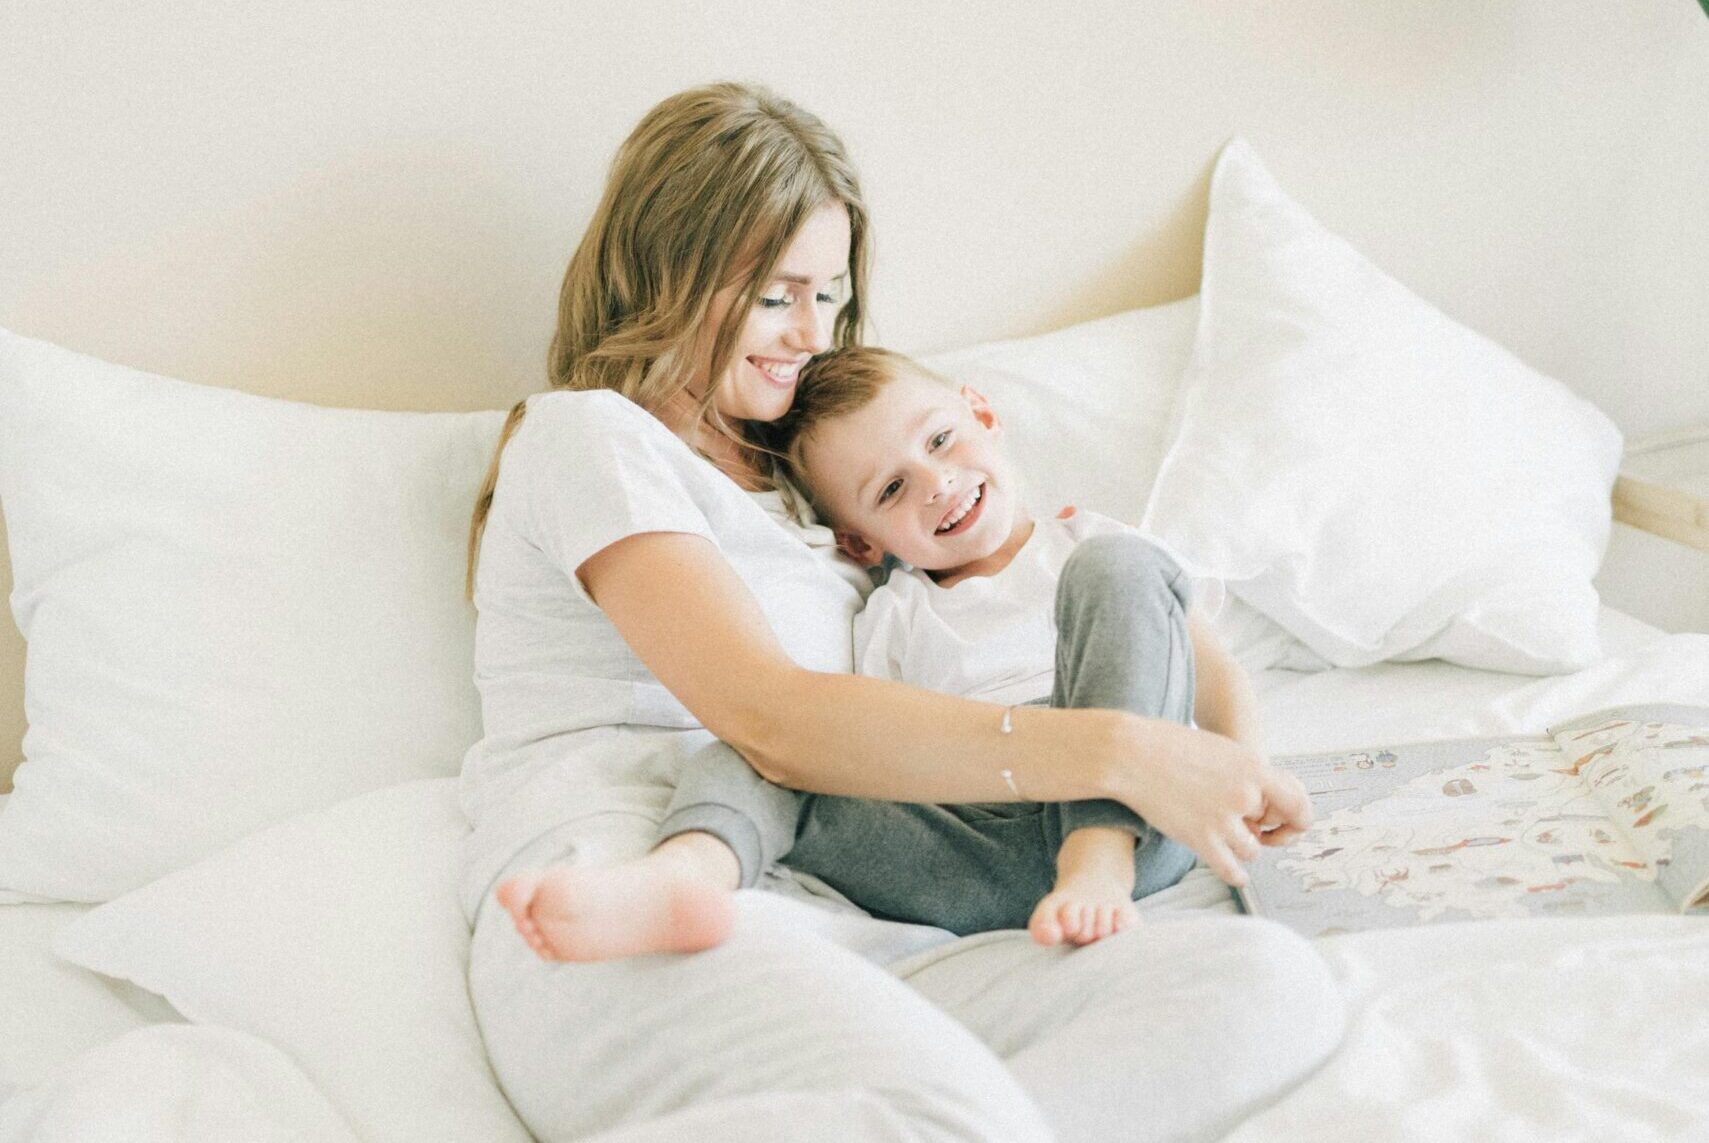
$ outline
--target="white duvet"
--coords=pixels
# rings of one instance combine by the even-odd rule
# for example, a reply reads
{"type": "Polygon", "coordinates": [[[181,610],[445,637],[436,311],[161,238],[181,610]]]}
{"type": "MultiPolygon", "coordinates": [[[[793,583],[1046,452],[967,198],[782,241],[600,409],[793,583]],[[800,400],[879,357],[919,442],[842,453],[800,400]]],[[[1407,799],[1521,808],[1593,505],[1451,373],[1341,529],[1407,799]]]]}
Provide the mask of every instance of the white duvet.
{"type": "MultiPolygon", "coordinates": [[[[369,795],[387,822],[385,844],[352,832],[361,815],[327,811],[315,823],[294,823],[224,869],[195,870],[174,897],[133,894],[62,930],[54,947],[111,972],[117,965],[203,1023],[141,1027],[90,1049],[50,1079],[15,1093],[0,1112],[0,1143],[232,1139],[333,1141],[470,1137],[470,1095],[485,1078],[457,970],[453,863],[442,856],[452,820],[449,779],[369,795]],[[342,887],[336,907],[285,899],[240,916],[239,924],[262,924],[271,912],[315,920],[317,956],[292,961],[289,981],[224,967],[218,947],[227,913],[197,914],[196,894],[302,845],[319,847],[300,861],[361,862],[381,879],[342,887]],[[351,996],[391,986],[394,1009],[317,1013],[301,999],[318,993],[314,971],[351,996]],[[384,1057],[403,1045],[464,1060],[457,1075],[424,1083],[384,1057]],[[403,953],[434,963],[374,962],[373,947],[426,931],[440,944],[403,953]],[[411,854],[411,830],[439,856],[411,854]],[[263,999],[241,995],[261,986],[285,990],[263,999]],[[419,986],[397,988],[400,969],[419,986]],[[348,1067],[369,1053],[369,1068],[348,1067]]],[[[1231,1134],[1232,1141],[1679,1139],[1709,1137],[1709,927],[1696,918],[1651,916],[1490,922],[1385,930],[1327,939],[1319,945],[1346,990],[1351,1020],[1344,1044],[1321,1070],[1231,1134]]],[[[1604,636],[1618,654],[1579,674],[1535,680],[1426,663],[1302,674],[1271,672],[1258,680],[1272,750],[1290,752],[1458,735],[1531,730],[1598,706],[1649,700],[1709,703],[1709,635],[1657,638],[1614,615],[1606,615],[1604,636]]],[[[1226,892],[1201,872],[1151,904],[1160,908],[1231,908],[1226,892]]],[[[44,996],[33,1026],[47,1033],[53,1000],[44,996]]],[[[279,870],[273,892],[303,875],[295,866],[279,870]]]]}

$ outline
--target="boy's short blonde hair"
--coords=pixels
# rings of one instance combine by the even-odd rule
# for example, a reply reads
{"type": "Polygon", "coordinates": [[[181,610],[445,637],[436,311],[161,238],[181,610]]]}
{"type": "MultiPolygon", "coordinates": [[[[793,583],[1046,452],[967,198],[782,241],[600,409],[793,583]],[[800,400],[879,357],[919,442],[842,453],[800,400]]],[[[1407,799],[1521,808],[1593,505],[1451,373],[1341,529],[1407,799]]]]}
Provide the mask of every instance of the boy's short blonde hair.
{"type": "Polygon", "coordinates": [[[820,425],[866,407],[888,383],[908,371],[948,385],[947,381],[902,354],[876,347],[853,346],[833,349],[810,360],[799,374],[795,396],[788,413],[766,427],[768,444],[784,476],[804,493],[819,516],[826,517],[825,506],[806,474],[805,453],[808,440],[820,425]]]}

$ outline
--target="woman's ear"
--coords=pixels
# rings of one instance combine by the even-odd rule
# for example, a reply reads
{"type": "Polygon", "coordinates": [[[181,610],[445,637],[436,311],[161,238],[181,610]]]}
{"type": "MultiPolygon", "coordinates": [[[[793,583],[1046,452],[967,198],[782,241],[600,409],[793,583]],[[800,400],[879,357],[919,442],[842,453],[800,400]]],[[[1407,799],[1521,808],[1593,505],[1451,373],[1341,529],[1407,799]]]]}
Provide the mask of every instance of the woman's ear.
{"type": "Polygon", "coordinates": [[[884,552],[872,545],[859,533],[838,530],[834,532],[838,548],[850,558],[865,567],[879,566],[884,560],[884,552]]]}
{"type": "Polygon", "coordinates": [[[961,397],[967,404],[978,422],[989,430],[1000,433],[1002,429],[1001,423],[985,397],[969,385],[964,384],[959,391],[961,397]]]}

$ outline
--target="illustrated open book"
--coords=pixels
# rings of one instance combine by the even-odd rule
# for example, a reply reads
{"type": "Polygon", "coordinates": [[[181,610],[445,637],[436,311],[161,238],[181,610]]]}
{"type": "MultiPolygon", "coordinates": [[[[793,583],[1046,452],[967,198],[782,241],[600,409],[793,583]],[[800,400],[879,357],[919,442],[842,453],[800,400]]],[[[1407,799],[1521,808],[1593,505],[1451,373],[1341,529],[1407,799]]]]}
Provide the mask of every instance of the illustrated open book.
{"type": "Polygon", "coordinates": [[[1419,923],[1542,914],[1588,914],[1698,910],[1709,907],[1709,707],[1646,705],[1605,709],[1551,729],[1547,736],[1452,740],[1276,759],[1301,779],[1312,799],[1316,819],[1309,831],[1284,848],[1268,849],[1249,866],[1250,883],[1238,894],[1246,911],[1266,915],[1310,936],[1419,923]]]}

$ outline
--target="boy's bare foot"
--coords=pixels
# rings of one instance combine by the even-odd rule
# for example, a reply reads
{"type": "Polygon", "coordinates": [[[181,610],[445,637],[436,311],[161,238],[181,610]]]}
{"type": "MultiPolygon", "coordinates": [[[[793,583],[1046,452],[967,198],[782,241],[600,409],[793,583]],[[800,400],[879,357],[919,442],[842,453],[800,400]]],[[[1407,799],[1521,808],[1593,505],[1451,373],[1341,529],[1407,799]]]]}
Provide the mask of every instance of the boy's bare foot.
{"type": "Polygon", "coordinates": [[[1139,913],[1131,899],[1132,885],[1130,877],[1124,887],[1122,879],[1083,875],[1059,880],[1054,890],[1038,903],[1029,921],[1028,929],[1036,943],[1047,946],[1068,943],[1083,946],[1134,926],[1139,922],[1139,913]]]}
{"type": "Polygon", "coordinates": [[[555,865],[514,876],[498,886],[497,899],[511,915],[520,935],[543,960],[588,962],[664,952],[687,953],[712,948],[727,938],[735,920],[731,890],[651,857],[611,866],[555,865]]]}

